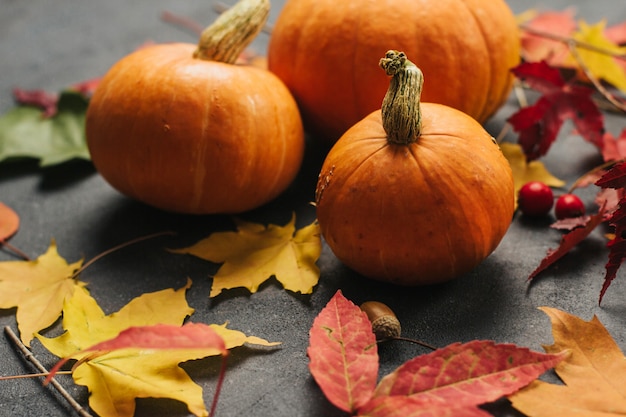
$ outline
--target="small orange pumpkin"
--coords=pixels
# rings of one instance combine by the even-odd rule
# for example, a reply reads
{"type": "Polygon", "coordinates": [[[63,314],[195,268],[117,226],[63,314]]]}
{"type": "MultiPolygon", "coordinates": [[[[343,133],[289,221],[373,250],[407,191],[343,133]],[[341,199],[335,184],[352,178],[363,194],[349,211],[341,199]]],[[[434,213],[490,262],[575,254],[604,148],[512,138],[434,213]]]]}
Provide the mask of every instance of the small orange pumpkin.
{"type": "Polygon", "coordinates": [[[429,82],[423,93],[424,101],[445,104],[467,113],[482,123],[490,117],[508,98],[513,79],[510,69],[518,64],[520,59],[520,40],[515,18],[504,0],[400,0],[384,1],[288,0],[273,27],[268,50],[268,65],[286,84],[299,103],[306,128],[331,142],[335,141],[352,125],[381,106],[378,98],[383,96],[388,84],[383,73],[362,63],[376,61],[393,44],[406,53],[422,70],[429,82]]]}
{"type": "Polygon", "coordinates": [[[495,249],[507,231],[513,215],[515,195],[511,168],[493,138],[471,117],[455,109],[438,104],[420,103],[423,74],[403,53],[389,51],[381,64],[388,74],[393,76],[381,110],[375,111],[349,129],[332,147],[323,164],[316,189],[316,202],[318,222],[325,240],[338,259],[364,276],[403,285],[413,285],[439,283],[458,277],[474,268],[495,249]]]}
{"type": "Polygon", "coordinates": [[[269,0],[242,0],[203,32],[198,45],[177,43],[156,45],[140,49],[117,62],[105,75],[90,101],[86,122],[86,133],[90,154],[96,169],[114,188],[131,197],[153,206],[169,211],[200,214],[243,212],[257,207],[275,198],[289,186],[300,168],[304,150],[304,132],[297,104],[281,80],[265,69],[233,64],[242,51],[261,29],[269,12],[269,0]]]}

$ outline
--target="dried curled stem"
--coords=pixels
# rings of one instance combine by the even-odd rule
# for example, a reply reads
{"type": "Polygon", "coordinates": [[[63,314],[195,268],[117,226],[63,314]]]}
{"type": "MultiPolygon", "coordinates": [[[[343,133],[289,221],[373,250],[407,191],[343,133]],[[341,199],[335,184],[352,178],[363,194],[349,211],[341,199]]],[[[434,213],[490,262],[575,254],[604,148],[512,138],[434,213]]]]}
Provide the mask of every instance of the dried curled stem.
{"type": "Polygon", "coordinates": [[[420,100],[423,84],[423,75],[421,70],[407,58],[404,52],[389,50],[380,61],[380,66],[385,70],[386,74],[392,76],[389,88],[384,98],[381,109],[382,113],[383,126],[387,134],[388,142],[397,144],[406,145],[415,142],[419,138],[421,131],[421,119],[420,100]]]}
{"type": "Polygon", "coordinates": [[[197,48],[193,55],[196,58],[234,64],[238,57],[263,28],[268,17],[270,8],[270,0],[241,0],[236,4],[224,12],[208,27],[202,32],[197,48]]]}

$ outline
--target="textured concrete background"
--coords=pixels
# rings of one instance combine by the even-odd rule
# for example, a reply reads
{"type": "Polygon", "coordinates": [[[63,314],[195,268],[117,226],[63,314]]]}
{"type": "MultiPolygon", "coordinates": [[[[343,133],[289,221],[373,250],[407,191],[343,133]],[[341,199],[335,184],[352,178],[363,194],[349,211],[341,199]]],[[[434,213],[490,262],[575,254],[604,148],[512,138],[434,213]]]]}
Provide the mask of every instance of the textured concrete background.
{"type": "MultiPolygon", "coordinates": [[[[515,343],[537,350],[552,341],[549,321],[537,306],[557,307],[588,320],[596,313],[622,348],[626,350],[626,271],[620,272],[599,308],[597,304],[607,253],[600,230],[529,288],[525,279],[551,247],[556,247],[560,234],[547,229],[548,222],[530,222],[517,216],[497,251],[467,276],[447,284],[425,288],[400,289],[362,279],[344,267],[325,248],[319,263],[323,275],[311,296],[293,295],[272,281],[252,296],[237,290],[209,301],[210,276],[216,267],[190,257],[165,255],[162,249],[190,244],[214,231],[233,227],[230,218],[223,216],[195,217],[166,214],[129,200],[114,191],[83,161],[39,171],[31,161],[0,165],[0,200],[16,209],[22,219],[22,228],[11,242],[30,254],[41,254],[54,237],[61,255],[73,262],[84,256],[86,260],[117,244],[141,235],[169,229],[178,231],[178,237],[158,239],[120,251],[93,265],[80,276],[108,314],[117,310],[133,298],[145,292],[182,287],[189,276],[194,283],[187,296],[196,311],[193,320],[209,323],[229,322],[231,327],[270,340],[283,342],[281,349],[260,352],[243,348],[233,352],[219,406],[219,416],[343,416],[327,402],[308,373],[306,353],[308,331],[315,316],[339,287],[355,304],[374,297],[392,306],[403,324],[405,335],[440,347],[456,341],[483,339],[515,343]]],[[[161,12],[170,11],[206,24],[215,18],[211,1],[183,0],[83,0],[0,0],[0,111],[7,111],[12,105],[11,88],[58,90],[76,82],[103,74],[111,64],[146,41],[196,41],[192,34],[159,20],[161,12]]],[[[310,205],[322,153],[311,144],[302,174],[289,190],[277,200],[242,217],[251,221],[284,224],[295,211],[299,227],[311,222],[316,214],[310,205]]],[[[0,416],[68,416],[73,412],[55,392],[34,379],[0,382],[0,416]]],[[[554,174],[571,182],[581,173],[600,162],[595,150],[575,136],[560,139],[544,161],[554,174]]],[[[611,23],[626,20],[626,3],[613,0],[550,0],[540,4],[532,0],[509,0],[516,13],[532,7],[559,9],[576,4],[580,17],[592,23],[606,16],[611,23]]],[[[396,343],[380,347],[382,375],[424,350],[410,344],[396,343]]],[[[0,337],[0,375],[21,374],[32,371],[6,339],[0,337]]],[[[139,401],[138,416],[187,416],[185,406],[171,401],[139,401]]],[[[210,405],[218,362],[209,360],[188,366],[205,390],[206,403],[210,405]]],[[[514,109],[513,104],[504,108],[486,127],[495,135],[501,130],[503,118],[514,109]]],[[[49,367],[56,361],[35,341],[32,350],[49,367]]],[[[0,311],[0,325],[15,327],[14,310],[0,311]]],[[[608,127],[615,135],[621,131],[625,119],[610,115],[608,127]]],[[[79,402],[86,405],[88,394],[82,387],[69,389],[79,402]]],[[[502,404],[492,409],[497,416],[519,415],[502,404]]],[[[268,37],[262,33],[253,46],[264,52],[268,37]]],[[[270,22],[274,21],[283,2],[274,1],[270,22]]],[[[0,252],[0,261],[13,258],[0,252]]],[[[59,379],[71,388],[69,377],[59,379]]],[[[49,334],[59,333],[58,325],[49,334]]]]}

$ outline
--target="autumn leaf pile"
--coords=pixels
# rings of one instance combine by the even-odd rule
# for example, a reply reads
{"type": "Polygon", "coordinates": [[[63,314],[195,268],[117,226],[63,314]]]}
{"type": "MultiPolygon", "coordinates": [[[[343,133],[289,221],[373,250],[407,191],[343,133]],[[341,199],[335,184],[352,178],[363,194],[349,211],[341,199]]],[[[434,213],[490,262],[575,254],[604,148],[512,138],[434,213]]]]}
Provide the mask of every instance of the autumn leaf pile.
{"type": "Polygon", "coordinates": [[[455,343],[409,360],[378,381],[378,348],[371,324],[364,313],[338,291],[316,318],[310,331],[309,357],[311,373],[330,402],[338,408],[352,415],[367,417],[411,416],[448,416],[487,417],[492,415],[478,406],[505,396],[510,398],[514,407],[530,416],[617,416],[626,413],[626,357],[596,317],[587,322],[561,311],[545,307],[541,309],[552,319],[554,344],[545,347],[546,355],[513,345],[477,340],[465,343],[455,343]],[[535,380],[553,366],[566,385],[557,385],[535,380]]]}
{"type": "MultiPolygon", "coordinates": [[[[461,416],[480,417],[491,415],[480,406],[505,397],[519,411],[529,416],[626,416],[626,357],[596,316],[589,322],[553,308],[541,307],[551,320],[554,342],[542,354],[523,347],[483,340],[452,344],[408,360],[391,373],[379,378],[379,346],[366,315],[338,291],[311,324],[308,353],[310,373],[327,400],[341,411],[354,415],[373,417],[461,416]],[[552,368],[564,384],[551,384],[537,379],[552,368]]],[[[79,278],[87,264],[82,259],[70,263],[58,255],[56,241],[34,261],[8,243],[21,226],[18,214],[0,202],[0,245],[24,259],[0,262],[0,309],[14,309],[21,340],[28,348],[34,338],[61,360],[48,377],[70,361],[74,383],[88,387],[90,408],[100,416],[133,416],[137,398],[173,398],[186,404],[190,413],[199,416],[209,415],[200,387],[179,364],[213,355],[228,356],[230,350],[247,344],[267,348],[278,344],[228,328],[226,324],[193,323],[193,311],[184,297],[191,285],[144,294],[107,316],[79,278]],[[61,318],[62,335],[47,338],[46,330],[61,318]]],[[[610,27],[578,21],[572,9],[560,12],[529,12],[519,17],[522,29],[523,63],[512,70],[521,88],[535,90],[538,98],[531,104],[524,104],[506,120],[518,139],[499,143],[513,170],[516,190],[529,181],[539,180],[554,188],[564,188],[565,182],[551,174],[541,162],[570,120],[577,133],[597,149],[603,164],[582,176],[570,189],[597,186],[597,212],[551,225],[564,232],[557,247],[549,251],[527,278],[533,281],[604,223],[612,227],[600,303],[626,257],[626,128],[617,136],[605,131],[602,104],[616,111],[626,111],[622,96],[626,91],[626,47],[626,23],[610,27]]],[[[273,276],[284,289],[295,293],[312,294],[321,273],[316,263],[323,249],[316,222],[296,230],[295,216],[285,225],[264,225],[235,219],[236,230],[214,233],[189,247],[167,249],[174,256],[193,256],[221,266],[212,278],[210,298],[234,288],[246,288],[252,293],[273,276]]],[[[14,96],[19,105],[0,118],[0,161],[25,157],[38,159],[42,166],[89,158],[82,131],[85,110],[98,78],[77,84],[59,94],[15,89],[14,96]],[[47,142],[28,141],[23,138],[48,138],[47,142]]]]}

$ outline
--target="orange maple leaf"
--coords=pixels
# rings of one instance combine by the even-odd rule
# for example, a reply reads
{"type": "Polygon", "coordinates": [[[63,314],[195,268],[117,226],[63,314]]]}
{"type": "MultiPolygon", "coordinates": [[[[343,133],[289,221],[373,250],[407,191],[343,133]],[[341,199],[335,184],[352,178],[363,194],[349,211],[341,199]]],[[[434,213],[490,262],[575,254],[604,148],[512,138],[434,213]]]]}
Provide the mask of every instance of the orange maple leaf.
{"type": "Polygon", "coordinates": [[[550,317],[552,324],[554,344],[543,347],[548,354],[568,350],[571,354],[555,366],[555,371],[566,385],[557,385],[537,380],[526,388],[509,397],[514,407],[528,416],[537,417],[599,417],[622,416],[626,415],[626,358],[607,330],[595,315],[589,322],[554,308],[543,307],[541,309],[550,317]]]}

